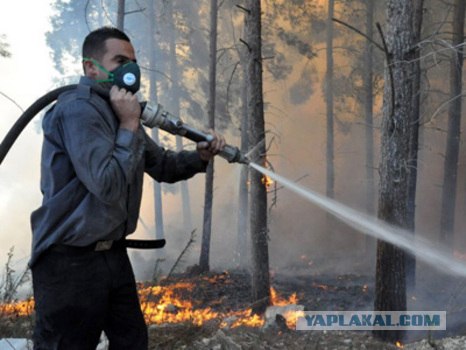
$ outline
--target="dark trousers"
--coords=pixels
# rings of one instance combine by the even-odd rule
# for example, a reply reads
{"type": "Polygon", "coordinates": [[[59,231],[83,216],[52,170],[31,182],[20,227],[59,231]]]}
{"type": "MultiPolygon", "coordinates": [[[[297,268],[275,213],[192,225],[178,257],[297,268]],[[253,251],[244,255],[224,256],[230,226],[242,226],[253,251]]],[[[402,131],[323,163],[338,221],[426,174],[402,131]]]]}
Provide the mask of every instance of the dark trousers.
{"type": "Polygon", "coordinates": [[[102,330],[107,335],[111,350],[127,349],[142,350],[148,348],[147,328],[140,307],[133,271],[125,247],[101,252],[67,252],[47,251],[32,268],[33,286],[35,302],[36,320],[33,337],[35,350],[51,349],[81,350],[96,349],[102,330]]]}

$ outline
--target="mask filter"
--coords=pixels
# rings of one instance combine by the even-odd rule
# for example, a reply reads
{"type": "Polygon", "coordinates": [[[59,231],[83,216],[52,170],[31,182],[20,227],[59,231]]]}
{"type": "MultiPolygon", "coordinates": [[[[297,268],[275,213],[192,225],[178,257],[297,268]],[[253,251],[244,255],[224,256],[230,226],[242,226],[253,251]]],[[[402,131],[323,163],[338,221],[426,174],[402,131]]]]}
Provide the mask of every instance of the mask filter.
{"type": "Polygon", "coordinates": [[[140,88],[140,75],[141,77],[140,69],[137,63],[131,61],[118,67],[114,70],[110,72],[113,77],[113,84],[119,87],[119,88],[123,88],[133,93],[133,94],[137,92],[140,88]]]}

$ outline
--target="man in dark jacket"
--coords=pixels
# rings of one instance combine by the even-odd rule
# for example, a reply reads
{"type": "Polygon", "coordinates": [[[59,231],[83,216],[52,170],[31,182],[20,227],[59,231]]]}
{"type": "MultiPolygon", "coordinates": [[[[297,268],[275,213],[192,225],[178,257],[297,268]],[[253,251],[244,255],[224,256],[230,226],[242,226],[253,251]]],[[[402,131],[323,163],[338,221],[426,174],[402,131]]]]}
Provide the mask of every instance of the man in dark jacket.
{"type": "Polygon", "coordinates": [[[114,28],[104,27],[90,33],[83,43],[83,62],[84,72],[77,89],[62,94],[55,105],[45,116],[43,122],[44,137],[41,168],[41,189],[43,193],[43,204],[31,216],[33,235],[31,262],[36,314],[36,323],[34,331],[34,349],[96,349],[102,330],[106,333],[112,349],[147,349],[147,330],[139,304],[134,276],[124,244],[124,237],[135,231],[141,202],[143,175],[145,171],[156,180],[170,183],[189,178],[199,172],[204,172],[208,162],[225,144],[223,137],[213,132],[214,141],[210,143],[198,143],[196,151],[177,153],[165,150],[153,142],[144,131],[140,122],[140,106],[134,92],[114,85],[120,70],[131,66],[138,70],[133,46],[125,34],[114,28]],[[102,98],[91,89],[94,84],[113,85],[109,92],[109,100],[102,98]]]}

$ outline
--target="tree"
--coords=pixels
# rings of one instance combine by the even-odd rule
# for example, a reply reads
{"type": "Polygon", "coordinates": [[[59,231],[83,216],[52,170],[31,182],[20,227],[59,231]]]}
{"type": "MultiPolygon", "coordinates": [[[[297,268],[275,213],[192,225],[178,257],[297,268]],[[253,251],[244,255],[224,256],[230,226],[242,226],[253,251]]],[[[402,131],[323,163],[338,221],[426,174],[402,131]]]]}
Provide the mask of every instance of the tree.
{"type": "Polygon", "coordinates": [[[327,171],[326,176],[326,195],[330,198],[334,198],[334,184],[335,180],[334,167],[334,108],[333,99],[334,95],[333,82],[333,71],[334,67],[333,52],[333,22],[332,20],[334,16],[334,0],[328,0],[327,32],[326,43],[326,64],[325,87],[326,114],[327,122],[326,160],[326,167],[327,171]]]}
{"type": "MultiPolygon", "coordinates": [[[[166,22],[167,28],[168,53],[169,57],[169,69],[171,82],[170,91],[169,102],[168,106],[170,110],[174,115],[179,116],[180,112],[181,87],[182,73],[180,73],[176,50],[177,50],[177,32],[175,24],[175,15],[172,1],[163,1],[168,21],[166,22]]],[[[191,213],[189,189],[186,181],[181,181],[180,184],[182,207],[184,229],[187,233],[192,230],[192,217],[191,213]]],[[[178,152],[183,150],[183,142],[182,137],[177,135],[175,139],[176,141],[176,149],[178,152]]]]}
{"type": "Polygon", "coordinates": [[[9,45],[6,41],[6,39],[5,35],[0,35],[0,57],[10,57],[11,55],[9,51],[8,50],[9,45]]]}
{"type": "Polygon", "coordinates": [[[456,194],[457,183],[458,163],[460,143],[462,97],[462,78],[464,30],[466,0],[455,0],[454,7],[454,15],[452,27],[452,46],[454,49],[450,63],[450,102],[448,114],[448,125],[446,151],[445,153],[442,197],[440,239],[451,248],[453,244],[453,238],[455,218],[456,194]]]}
{"type": "MultiPolygon", "coordinates": [[[[416,36],[413,32],[414,5],[412,0],[388,0],[387,7],[386,51],[387,59],[385,74],[384,100],[381,142],[381,152],[379,202],[378,214],[379,218],[391,224],[404,228],[408,226],[408,189],[410,146],[413,110],[413,89],[412,78],[415,72],[415,43],[416,36]]],[[[377,247],[375,310],[382,311],[401,311],[406,310],[406,292],[405,253],[391,244],[378,240],[377,247]]],[[[404,333],[400,330],[395,331],[375,331],[374,334],[381,339],[393,341],[402,339],[404,333]]]]}
{"type": "MultiPolygon", "coordinates": [[[[278,0],[267,3],[266,14],[262,19],[262,33],[263,45],[261,43],[262,55],[268,59],[262,61],[263,70],[267,72],[274,81],[282,81],[289,77],[293,70],[294,62],[302,62],[304,58],[309,61],[316,56],[313,47],[308,40],[315,37],[316,29],[311,30],[310,21],[314,24],[318,21],[315,16],[317,5],[312,1],[299,2],[278,0]],[[290,54],[289,61],[285,61],[285,53],[290,54]]],[[[243,164],[241,170],[239,184],[238,217],[236,255],[236,262],[239,266],[244,268],[248,262],[248,228],[249,186],[249,168],[243,164]]],[[[247,53],[242,50],[238,50],[238,57],[242,72],[239,91],[241,110],[237,113],[242,116],[240,121],[241,141],[241,151],[246,154],[250,146],[255,146],[249,143],[248,134],[249,125],[247,107],[247,87],[249,83],[247,77],[247,53]]],[[[308,100],[314,91],[312,87],[313,83],[312,71],[307,63],[303,69],[300,64],[295,64],[303,70],[298,74],[299,78],[289,87],[289,97],[293,104],[301,104],[308,100]]],[[[231,2],[234,6],[249,14],[247,7],[237,6],[237,2],[231,2]]]]}
{"type": "MultiPolygon", "coordinates": [[[[246,266],[248,255],[247,251],[248,243],[248,218],[249,196],[248,186],[249,168],[247,165],[241,165],[241,169],[239,183],[238,214],[237,239],[236,257],[238,265],[242,268],[246,266]]],[[[249,148],[248,125],[247,92],[247,64],[245,56],[240,54],[241,65],[243,72],[242,106],[241,131],[241,153],[246,154],[249,148]]]]}
{"type": "MultiPolygon", "coordinates": [[[[217,50],[217,25],[218,11],[217,0],[211,0],[210,11],[210,41],[209,74],[209,91],[208,114],[208,126],[211,130],[215,128],[216,85],[217,50]]],[[[209,262],[212,220],[213,192],[214,170],[214,161],[212,158],[208,165],[206,173],[204,211],[203,232],[199,267],[202,272],[209,270],[209,262]]]]}
{"type": "Polygon", "coordinates": [[[118,0],[117,19],[117,28],[123,31],[124,29],[125,10],[125,0],[118,0]]]}
{"type": "MultiPolygon", "coordinates": [[[[417,187],[417,176],[420,120],[421,116],[420,110],[421,90],[421,71],[420,48],[414,51],[413,75],[411,80],[413,85],[412,106],[412,113],[410,117],[411,126],[410,130],[408,174],[408,191],[407,216],[408,220],[407,225],[408,230],[414,235],[415,229],[415,207],[417,187]]],[[[413,3],[413,28],[414,42],[419,43],[421,39],[421,33],[423,14],[423,8],[424,0],[415,0],[413,3]]],[[[415,286],[416,268],[416,263],[415,256],[406,252],[406,274],[407,286],[409,290],[413,290],[415,286]]]]}
{"type": "Polygon", "coordinates": [[[53,5],[55,13],[51,18],[51,31],[47,32],[46,36],[47,44],[52,50],[51,54],[55,64],[55,67],[61,74],[66,75],[67,68],[65,64],[72,57],[77,63],[81,55],[80,49],[84,38],[90,30],[89,12],[101,12],[91,4],[88,8],[85,2],[81,1],[75,1],[57,0],[53,5]],[[66,29],[71,27],[74,29],[71,31],[66,29]],[[85,21],[83,21],[82,14],[85,16],[85,21]]]}
{"type": "MultiPolygon", "coordinates": [[[[372,215],[374,212],[374,151],[373,112],[374,99],[373,96],[374,92],[373,81],[373,35],[374,19],[373,21],[375,0],[365,0],[366,4],[366,31],[367,39],[365,43],[365,49],[364,58],[365,68],[363,76],[364,96],[365,133],[366,167],[366,179],[367,183],[366,190],[366,212],[372,215]]],[[[371,255],[374,247],[374,241],[370,236],[366,236],[366,255],[371,255]]]]}
{"type": "MultiPolygon", "coordinates": [[[[151,102],[154,104],[158,102],[156,70],[156,64],[159,51],[156,38],[156,31],[157,33],[154,2],[151,0],[149,7],[149,25],[149,29],[150,33],[149,38],[149,63],[151,68],[149,80],[150,86],[149,94],[151,102]]],[[[162,197],[162,185],[158,182],[154,180],[153,183],[154,187],[153,192],[154,196],[155,218],[155,234],[157,239],[163,239],[165,235],[164,231],[162,197]]],[[[151,131],[151,136],[158,145],[160,143],[159,136],[159,132],[158,128],[153,128],[151,131]]]]}
{"type": "MultiPolygon", "coordinates": [[[[326,106],[326,195],[330,198],[334,198],[335,194],[335,165],[334,146],[335,142],[334,127],[334,54],[333,50],[334,38],[334,27],[333,22],[335,2],[334,0],[328,0],[326,27],[327,28],[326,39],[326,67],[324,87],[324,95],[326,106]]],[[[327,213],[326,217],[327,225],[327,229],[329,232],[329,240],[333,246],[335,239],[334,235],[335,226],[333,217],[327,213]]]]}
{"type": "MultiPolygon", "coordinates": [[[[245,41],[247,48],[247,83],[249,134],[249,140],[250,146],[257,150],[254,156],[254,161],[265,167],[266,159],[263,92],[262,79],[262,52],[261,29],[261,0],[247,0],[245,7],[247,11],[244,22],[245,28],[245,41]]],[[[268,243],[267,210],[267,189],[260,172],[250,169],[250,223],[252,254],[252,291],[255,304],[255,312],[264,312],[266,307],[270,302],[270,289],[268,243]]]]}

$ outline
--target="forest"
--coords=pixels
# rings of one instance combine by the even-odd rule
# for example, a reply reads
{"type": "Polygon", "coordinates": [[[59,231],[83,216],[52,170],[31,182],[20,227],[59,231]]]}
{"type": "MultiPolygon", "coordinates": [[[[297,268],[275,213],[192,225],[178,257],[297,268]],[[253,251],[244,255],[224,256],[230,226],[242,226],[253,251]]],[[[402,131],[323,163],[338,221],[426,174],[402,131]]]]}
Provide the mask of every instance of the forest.
{"type": "MultiPolygon", "coordinates": [[[[103,26],[115,26],[125,31],[132,41],[142,73],[140,99],[158,104],[198,130],[217,129],[250,160],[250,164],[229,163],[220,157],[210,162],[205,175],[177,184],[161,184],[146,178],[140,218],[135,237],[168,240],[165,248],[153,252],[132,251],[131,259],[140,284],[141,305],[146,308],[152,348],[236,349],[285,348],[349,348],[465,349],[466,236],[462,233],[466,227],[466,148],[462,139],[463,55],[466,0],[241,0],[170,0],[55,0],[46,39],[59,77],[56,87],[76,83],[81,73],[81,42],[90,31],[103,26]],[[311,332],[295,331],[296,319],[303,310],[352,311],[447,311],[446,329],[440,331],[400,329],[391,330],[311,332]],[[153,314],[164,301],[163,288],[172,296],[191,302],[190,306],[169,300],[159,321],[153,314]],[[196,310],[213,311],[218,314],[199,316],[196,310]],[[184,310],[189,314],[180,321],[174,316],[184,310]],[[296,310],[294,324],[285,313],[296,310]]],[[[17,300],[12,294],[16,272],[7,269],[1,285],[0,337],[29,336],[26,325],[19,332],[11,315],[20,320],[31,316],[32,300],[17,300]]],[[[146,131],[162,146],[171,150],[194,149],[192,141],[154,128],[146,131]]],[[[0,56],[8,61],[8,38],[0,36],[0,56]]]]}

